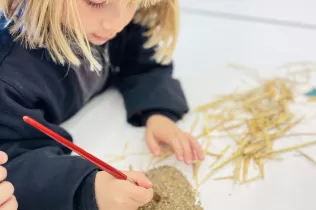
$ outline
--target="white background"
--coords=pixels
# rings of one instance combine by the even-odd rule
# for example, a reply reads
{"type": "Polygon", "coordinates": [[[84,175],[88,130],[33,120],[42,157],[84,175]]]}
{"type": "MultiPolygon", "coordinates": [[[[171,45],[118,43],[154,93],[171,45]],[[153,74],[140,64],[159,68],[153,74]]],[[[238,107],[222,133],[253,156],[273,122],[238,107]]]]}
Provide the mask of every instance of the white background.
{"type": "MultiPolygon", "coordinates": [[[[315,0],[288,1],[223,0],[181,0],[183,11],[182,16],[181,35],[175,57],[176,65],[175,76],[180,79],[191,107],[207,102],[218,94],[232,92],[241,82],[242,72],[226,69],[226,63],[239,63],[257,68],[259,73],[264,77],[276,75],[275,67],[288,62],[307,60],[316,61],[316,30],[312,29],[312,24],[316,24],[316,16],[314,11],[316,7],[315,0]],[[292,24],[281,24],[269,20],[277,20],[288,21],[292,24]],[[220,11],[226,15],[214,15],[212,11],[220,11]],[[202,9],[211,13],[202,13],[202,9]],[[239,19],[240,15],[248,17],[239,19]]],[[[316,167],[304,159],[289,154],[282,156],[285,161],[267,163],[265,180],[252,183],[246,186],[234,187],[230,181],[217,182],[213,181],[207,182],[201,189],[201,200],[206,210],[279,210],[283,208],[287,210],[316,210],[316,167]]],[[[132,127],[125,122],[125,112],[121,96],[115,91],[109,91],[94,100],[89,104],[77,115],[64,125],[73,134],[76,143],[95,155],[106,161],[105,154],[120,154],[126,141],[130,144],[129,152],[147,152],[143,137],[144,129],[132,127]]],[[[136,169],[145,170],[149,160],[149,156],[130,158],[126,161],[113,165],[126,171],[130,162],[136,169]]],[[[173,165],[182,170],[188,179],[192,179],[192,168],[177,162],[172,158],[164,163],[173,165]]],[[[311,121],[300,126],[300,130],[311,132],[315,131],[315,124],[311,121]]],[[[302,111],[316,113],[316,104],[311,106],[298,108],[302,111]]],[[[303,150],[316,159],[316,147],[303,150]]],[[[213,149],[219,151],[224,145],[220,143],[214,143],[213,149]]],[[[284,142],[301,143],[301,138],[283,141],[284,142]]],[[[187,129],[192,122],[187,121],[180,125],[187,129]]],[[[207,159],[204,164],[208,165],[212,164],[212,159],[207,159]]],[[[203,177],[207,171],[203,169],[200,174],[203,177]]],[[[232,170],[228,168],[226,176],[232,170]]],[[[281,142],[280,147],[285,146],[281,142]]]]}
{"type": "Polygon", "coordinates": [[[229,15],[233,15],[250,17],[279,20],[295,22],[309,24],[316,24],[316,13],[315,15],[316,2],[313,0],[180,0],[183,9],[196,9],[208,12],[214,14],[219,13],[229,15]]]}

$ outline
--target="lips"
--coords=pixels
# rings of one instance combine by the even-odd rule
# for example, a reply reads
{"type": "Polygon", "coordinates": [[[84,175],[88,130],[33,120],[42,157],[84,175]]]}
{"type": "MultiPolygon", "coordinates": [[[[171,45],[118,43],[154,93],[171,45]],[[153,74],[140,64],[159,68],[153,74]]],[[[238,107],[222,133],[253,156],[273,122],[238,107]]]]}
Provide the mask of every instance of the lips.
{"type": "Polygon", "coordinates": [[[93,34],[94,38],[100,41],[107,41],[112,38],[109,37],[99,36],[100,35],[93,34]]]}

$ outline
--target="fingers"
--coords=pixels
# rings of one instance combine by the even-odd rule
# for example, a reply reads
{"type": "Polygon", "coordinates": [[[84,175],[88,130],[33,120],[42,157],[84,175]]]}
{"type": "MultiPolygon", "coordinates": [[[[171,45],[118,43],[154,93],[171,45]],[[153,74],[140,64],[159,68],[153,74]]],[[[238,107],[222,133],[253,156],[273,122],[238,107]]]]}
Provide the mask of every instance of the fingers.
{"type": "Polygon", "coordinates": [[[137,207],[145,204],[151,201],[153,197],[153,193],[152,184],[147,177],[143,173],[139,172],[126,172],[127,175],[136,182],[137,182],[138,186],[134,185],[129,185],[129,194],[131,199],[139,205],[137,207]]]}
{"type": "Polygon", "coordinates": [[[204,153],[202,148],[198,141],[195,140],[190,134],[181,132],[175,135],[172,137],[171,143],[172,141],[172,146],[176,154],[178,160],[182,161],[183,159],[186,164],[191,164],[197,159],[196,156],[197,156],[199,160],[204,160],[204,153]]]}
{"type": "Polygon", "coordinates": [[[152,184],[148,178],[143,173],[139,172],[129,171],[131,172],[126,172],[127,176],[137,183],[137,185],[146,189],[152,188],[152,184]]]}
{"type": "Polygon", "coordinates": [[[10,200],[8,200],[3,204],[0,206],[0,210],[17,210],[18,208],[18,203],[15,196],[10,196],[12,197],[8,199],[10,200]]]}
{"type": "Polygon", "coordinates": [[[177,158],[179,161],[183,161],[184,159],[183,149],[181,143],[181,139],[179,139],[176,135],[174,136],[169,137],[171,140],[170,139],[171,145],[175,153],[177,158]]]}
{"type": "Polygon", "coordinates": [[[152,200],[154,193],[153,189],[152,188],[146,189],[142,187],[136,186],[135,185],[132,189],[131,195],[133,196],[130,198],[141,206],[148,203],[152,200]]]}
{"type": "Polygon", "coordinates": [[[0,182],[6,179],[7,175],[7,171],[6,168],[2,167],[1,165],[0,167],[0,182]]]}
{"type": "Polygon", "coordinates": [[[12,184],[10,182],[4,181],[1,183],[0,184],[0,205],[4,203],[12,196],[14,192],[14,188],[12,184]]]}
{"type": "Polygon", "coordinates": [[[160,148],[159,144],[155,139],[152,133],[150,132],[152,131],[147,130],[146,133],[146,139],[147,145],[152,154],[155,154],[153,155],[158,156],[160,153],[160,148]]]}
{"type": "Polygon", "coordinates": [[[181,136],[179,135],[178,139],[180,139],[180,141],[182,148],[184,156],[184,160],[186,164],[192,164],[193,160],[193,154],[192,156],[193,150],[192,152],[191,146],[185,135],[181,134],[181,136]]]}
{"type": "Polygon", "coordinates": [[[202,148],[202,147],[197,140],[193,138],[190,134],[186,133],[186,135],[188,139],[192,149],[193,149],[194,153],[196,153],[198,157],[200,160],[204,160],[205,158],[204,152],[202,148]]]}
{"type": "Polygon", "coordinates": [[[1,151],[0,152],[0,164],[4,164],[8,161],[8,157],[7,154],[1,151]]]}

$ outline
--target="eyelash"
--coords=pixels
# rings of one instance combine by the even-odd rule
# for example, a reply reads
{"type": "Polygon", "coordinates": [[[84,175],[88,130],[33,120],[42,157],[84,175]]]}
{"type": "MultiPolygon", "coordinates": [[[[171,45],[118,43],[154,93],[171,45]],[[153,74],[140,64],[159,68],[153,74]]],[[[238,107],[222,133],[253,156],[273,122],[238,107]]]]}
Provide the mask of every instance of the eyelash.
{"type": "Polygon", "coordinates": [[[98,3],[91,2],[90,0],[85,0],[88,5],[94,8],[103,8],[105,6],[106,2],[98,3]]]}

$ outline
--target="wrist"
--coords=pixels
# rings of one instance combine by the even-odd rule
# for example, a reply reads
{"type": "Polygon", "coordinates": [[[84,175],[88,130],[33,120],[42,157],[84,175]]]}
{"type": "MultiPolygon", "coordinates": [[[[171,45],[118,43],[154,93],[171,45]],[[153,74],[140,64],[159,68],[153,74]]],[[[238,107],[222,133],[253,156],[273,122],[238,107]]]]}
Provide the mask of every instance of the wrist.
{"type": "Polygon", "coordinates": [[[151,111],[147,111],[141,114],[142,119],[142,123],[146,126],[148,121],[153,119],[157,117],[166,117],[171,120],[175,122],[179,120],[182,117],[170,111],[166,110],[149,110],[151,111]]]}
{"type": "Polygon", "coordinates": [[[102,209],[101,207],[103,206],[104,202],[104,201],[108,195],[106,195],[105,189],[105,185],[109,185],[108,184],[112,178],[113,181],[113,176],[104,171],[100,171],[96,173],[95,180],[94,188],[95,192],[95,196],[96,204],[98,207],[98,209],[102,209]]]}
{"type": "Polygon", "coordinates": [[[88,175],[82,182],[77,191],[75,195],[75,208],[73,209],[80,210],[98,210],[98,207],[96,202],[95,187],[95,181],[96,175],[98,172],[96,171],[94,171],[88,175]]]}

